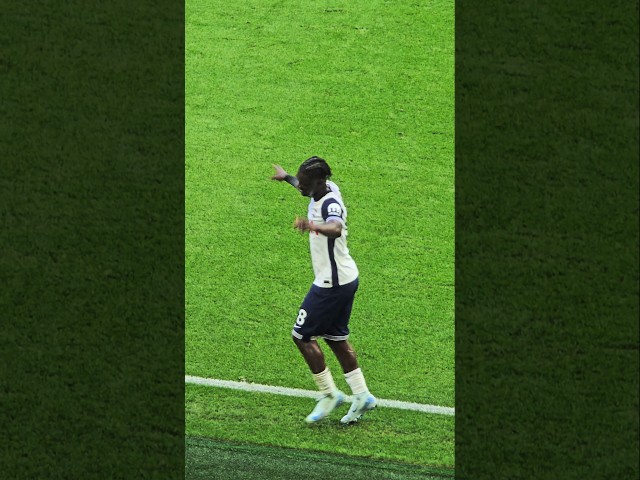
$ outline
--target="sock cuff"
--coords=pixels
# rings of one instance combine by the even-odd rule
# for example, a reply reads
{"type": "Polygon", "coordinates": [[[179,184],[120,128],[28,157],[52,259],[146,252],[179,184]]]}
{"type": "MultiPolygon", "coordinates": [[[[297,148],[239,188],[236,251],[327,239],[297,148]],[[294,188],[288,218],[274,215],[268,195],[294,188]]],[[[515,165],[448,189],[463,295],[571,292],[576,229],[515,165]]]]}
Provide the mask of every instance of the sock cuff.
{"type": "Polygon", "coordinates": [[[368,390],[364,377],[360,368],[352,371],[345,374],[345,378],[347,382],[351,388],[353,394],[356,395],[367,392],[368,390]]]}
{"type": "Polygon", "coordinates": [[[337,389],[330,371],[328,367],[327,367],[321,372],[313,375],[316,384],[319,390],[325,395],[329,394],[333,394],[337,389]]]}
{"type": "Polygon", "coordinates": [[[354,376],[362,373],[361,368],[358,368],[350,372],[344,374],[345,378],[349,379],[350,378],[354,376]]]}
{"type": "Polygon", "coordinates": [[[324,367],[326,368],[321,372],[312,374],[315,376],[313,377],[319,378],[323,377],[329,373],[330,373],[329,369],[328,367],[324,367]]]}

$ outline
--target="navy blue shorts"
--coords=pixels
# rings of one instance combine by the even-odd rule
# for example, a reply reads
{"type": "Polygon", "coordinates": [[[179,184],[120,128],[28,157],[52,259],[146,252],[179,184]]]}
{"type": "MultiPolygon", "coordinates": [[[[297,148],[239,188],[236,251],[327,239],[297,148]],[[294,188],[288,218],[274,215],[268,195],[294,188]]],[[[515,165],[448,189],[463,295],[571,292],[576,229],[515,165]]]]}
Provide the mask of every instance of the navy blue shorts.
{"type": "Polygon", "coordinates": [[[349,335],[348,325],[355,295],[360,281],[356,279],[348,284],[329,288],[323,288],[313,285],[305,297],[300,308],[298,316],[292,331],[293,336],[304,341],[308,341],[320,337],[330,340],[338,341],[347,339],[349,335]]]}

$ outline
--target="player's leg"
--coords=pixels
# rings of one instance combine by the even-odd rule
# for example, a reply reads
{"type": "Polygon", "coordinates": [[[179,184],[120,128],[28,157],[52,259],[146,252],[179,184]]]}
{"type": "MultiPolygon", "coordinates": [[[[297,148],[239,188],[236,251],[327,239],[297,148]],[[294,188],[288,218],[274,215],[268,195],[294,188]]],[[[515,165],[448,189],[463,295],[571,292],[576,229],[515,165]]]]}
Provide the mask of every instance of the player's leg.
{"type": "Polygon", "coordinates": [[[320,421],[331,413],[335,408],[344,403],[345,395],[336,386],[330,371],[326,366],[323,353],[316,341],[299,339],[294,336],[293,339],[302,354],[312,373],[316,384],[318,388],[323,395],[318,401],[315,408],[305,419],[307,423],[314,423],[320,421]]]}
{"type": "Polygon", "coordinates": [[[341,423],[346,424],[356,423],[366,412],[376,407],[377,403],[376,399],[369,391],[362,371],[357,362],[357,357],[354,349],[347,340],[335,341],[324,339],[336,356],[342,367],[345,378],[351,389],[353,394],[353,399],[351,407],[348,413],[341,419],[341,423]]]}
{"type": "Polygon", "coordinates": [[[313,374],[316,375],[321,373],[326,369],[326,365],[324,355],[316,340],[309,340],[307,341],[291,336],[313,374]]]}
{"type": "Polygon", "coordinates": [[[358,288],[358,279],[351,283],[340,287],[338,292],[341,299],[341,306],[331,330],[324,335],[325,340],[336,356],[344,372],[345,378],[353,393],[353,399],[350,411],[340,420],[344,425],[356,422],[367,411],[376,407],[377,400],[369,391],[363,374],[358,364],[356,352],[348,341],[349,331],[348,325],[356,292],[358,288]]]}
{"type": "Polygon", "coordinates": [[[332,351],[338,360],[345,374],[346,374],[359,368],[356,352],[348,341],[348,340],[337,341],[331,340],[325,338],[325,341],[332,351]]]}
{"type": "Polygon", "coordinates": [[[314,423],[326,417],[338,406],[344,402],[345,396],[336,386],[330,371],[326,365],[323,353],[315,339],[316,332],[322,329],[322,321],[327,302],[322,293],[317,291],[318,287],[312,287],[304,300],[292,332],[292,336],[295,343],[313,374],[314,380],[322,395],[312,413],[305,418],[308,423],[314,423]]]}

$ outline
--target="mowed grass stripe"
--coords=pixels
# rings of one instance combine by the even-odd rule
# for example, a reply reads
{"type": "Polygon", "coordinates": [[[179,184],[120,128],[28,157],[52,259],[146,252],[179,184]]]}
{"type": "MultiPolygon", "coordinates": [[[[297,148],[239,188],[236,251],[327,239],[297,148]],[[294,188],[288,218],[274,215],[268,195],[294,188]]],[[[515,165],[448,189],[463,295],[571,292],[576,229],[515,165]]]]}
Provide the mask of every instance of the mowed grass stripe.
{"type": "MultiPolygon", "coordinates": [[[[195,384],[214,387],[232,389],[253,392],[267,393],[288,396],[319,399],[321,394],[319,392],[307,390],[277,386],[273,386],[251,383],[198,377],[185,375],[185,383],[195,384]]],[[[383,407],[445,415],[455,415],[455,408],[385,399],[378,399],[378,406],[383,407]]],[[[352,397],[347,395],[347,401],[351,401],[352,397]]]]}
{"type": "Polygon", "coordinates": [[[241,445],[209,439],[194,437],[186,437],[186,478],[195,479],[226,478],[260,480],[279,479],[283,480],[304,478],[308,480],[332,478],[348,478],[354,480],[386,480],[449,479],[454,478],[453,468],[410,465],[406,464],[317,452],[307,452],[288,448],[251,445],[241,445]]]}

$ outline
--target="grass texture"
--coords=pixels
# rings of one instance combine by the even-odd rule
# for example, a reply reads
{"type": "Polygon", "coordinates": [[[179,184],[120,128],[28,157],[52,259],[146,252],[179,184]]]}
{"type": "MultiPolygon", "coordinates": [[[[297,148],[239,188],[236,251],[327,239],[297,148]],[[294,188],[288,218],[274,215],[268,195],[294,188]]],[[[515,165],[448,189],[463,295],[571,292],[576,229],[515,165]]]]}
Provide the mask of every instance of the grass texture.
{"type": "Polygon", "coordinates": [[[353,480],[415,480],[422,479],[443,480],[453,478],[452,470],[446,468],[424,467],[388,462],[365,461],[346,456],[279,448],[236,444],[189,436],[186,441],[186,479],[210,479],[211,471],[216,470],[218,478],[233,478],[237,480],[270,480],[274,478],[281,480],[297,479],[304,475],[305,479],[316,480],[331,478],[349,478],[353,480]]]}

